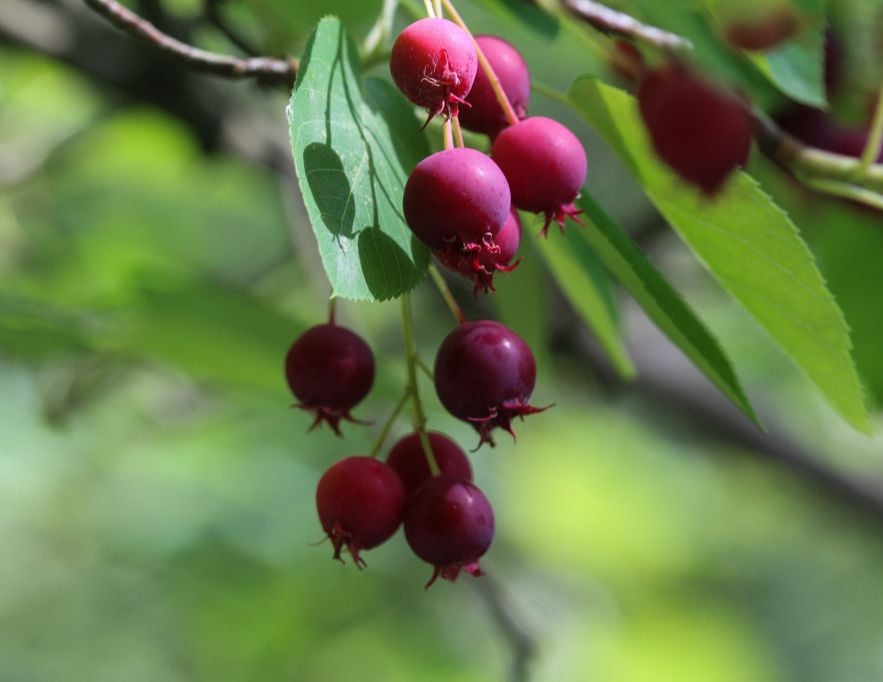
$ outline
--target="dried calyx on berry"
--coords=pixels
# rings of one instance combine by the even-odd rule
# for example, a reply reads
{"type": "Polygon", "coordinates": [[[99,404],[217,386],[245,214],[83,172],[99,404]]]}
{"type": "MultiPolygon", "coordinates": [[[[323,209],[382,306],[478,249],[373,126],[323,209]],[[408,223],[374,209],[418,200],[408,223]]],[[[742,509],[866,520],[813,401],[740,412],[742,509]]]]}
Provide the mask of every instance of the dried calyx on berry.
{"type": "Polygon", "coordinates": [[[489,288],[493,273],[499,268],[487,266],[500,257],[502,250],[495,240],[510,215],[511,200],[508,183],[497,165],[484,154],[470,148],[457,148],[438,152],[422,160],[410,175],[404,190],[403,209],[407,223],[416,236],[431,248],[436,256],[446,267],[475,278],[477,287],[489,288]]]}
{"type": "Polygon", "coordinates": [[[454,582],[462,570],[479,577],[482,573],[478,562],[491,545],[494,533],[494,517],[492,507],[480,489],[469,481],[452,476],[442,475],[430,479],[417,490],[405,511],[404,524],[405,537],[410,547],[418,557],[433,565],[434,571],[425,588],[430,586],[440,577],[454,582]]]}
{"type": "Polygon", "coordinates": [[[502,131],[493,142],[492,156],[509,182],[513,205],[520,210],[545,214],[545,221],[540,234],[546,235],[551,221],[555,220],[563,231],[567,217],[579,222],[576,216],[581,212],[573,204],[587,175],[587,161],[585,152],[578,138],[566,127],[554,120],[543,117],[530,117],[502,131]]]}
{"type": "Polygon", "coordinates": [[[424,128],[434,116],[442,114],[448,117],[457,114],[475,80],[478,64],[477,56],[469,35],[453,22],[439,18],[425,18],[413,23],[404,29],[394,43],[390,58],[390,71],[396,85],[413,103],[426,108],[429,113],[424,128]]]}
{"type": "Polygon", "coordinates": [[[461,258],[452,263],[447,262],[444,258],[440,257],[440,262],[448,268],[473,281],[475,296],[481,291],[494,291],[493,276],[499,272],[508,273],[516,268],[520,260],[514,260],[520,245],[522,233],[522,224],[517,212],[513,207],[501,230],[494,239],[499,251],[497,252],[487,251],[479,253],[476,257],[468,260],[461,258]]]}
{"type": "Polygon", "coordinates": [[[503,325],[492,320],[481,320],[460,324],[444,339],[437,353],[434,369],[434,378],[437,394],[444,407],[453,415],[473,425],[480,437],[479,446],[484,443],[495,444],[492,433],[495,428],[502,428],[513,436],[512,419],[540,412],[548,408],[537,408],[528,404],[536,381],[536,364],[530,348],[517,334],[503,325]]]}
{"type": "Polygon", "coordinates": [[[319,482],[316,494],[317,511],[323,529],[333,544],[335,559],[342,561],[341,552],[345,548],[349,551],[356,565],[361,568],[366,564],[360,555],[360,551],[371,549],[383,543],[395,533],[401,523],[405,504],[405,489],[396,472],[383,462],[368,456],[352,456],[339,461],[326,470],[319,482]]]}
{"type": "Polygon", "coordinates": [[[750,150],[752,134],[752,121],[746,105],[734,96],[718,88],[680,64],[675,63],[648,73],[642,81],[638,94],[640,112],[655,150],[661,159],[684,179],[696,186],[706,195],[712,196],[719,192],[732,172],[746,163],[750,150]]]}
{"type": "Polygon", "coordinates": [[[298,402],[295,407],[316,413],[310,431],[325,421],[340,436],[339,423],[342,419],[362,424],[349,413],[368,393],[373,385],[375,370],[373,353],[365,341],[352,331],[332,323],[316,325],[309,329],[296,340],[290,348],[285,359],[285,373],[288,384],[298,402]]]}

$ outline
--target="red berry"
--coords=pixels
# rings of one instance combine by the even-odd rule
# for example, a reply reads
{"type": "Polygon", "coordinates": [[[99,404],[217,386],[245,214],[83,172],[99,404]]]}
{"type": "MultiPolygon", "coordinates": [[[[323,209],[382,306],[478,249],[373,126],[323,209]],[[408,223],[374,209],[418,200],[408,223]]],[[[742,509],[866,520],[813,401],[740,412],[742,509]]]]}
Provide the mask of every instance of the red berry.
{"type": "Polygon", "coordinates": [[[479,560],[490,547],[494,533],[494,517],[492,507],[481,490],[469,481],[450,476],[445,475],[431,478],[417,491],[405,512],[404,529],[407,542],[417,556],[435,567],[426,588],[432,585],[438,577],[454,582],[462,569],[476,576],[481,575],[479,560]]]}
{"type": "Polygon", "coordinates": [[[687,181],[697,186],[709,196],[718,192],[731,172],[746,163],[751,146],[752,126],[749,113],[743,103],[677,64],[649,73],[643,80],[638,93],[640,111],[655,150],[662,160],[687,181]]]}
{"type": "Polygon", "coordinates": [[[371,549],[383,543],[393,535],[401,523],[405,500],[405,490],[399,477],[388,465],[372,457],[352,456],[336,462],[322,476],[317,487],[316,500],[319,519],[334,548],[334,558],[339,560],[342,549],[347,547],[357,566],[362,567],[365,563],[359,551],[371,549]]]}
{"type": "Polygon", "coordinates": [[[764,51],[769,50],[794,36],[800,27],[799,18],[792,8],[787,6],[782,6],[771,10],[760,16],[741,18],[728,24],[725,30],[726,40],[732,46],[749,51],[764,51]]]}
{"type": "Polygon", "coordinates": [[[374,358],[370,348],[363,339],[348,329],[330,323],[315,326],[309,329],[296,340],[288,351],[285,362],[286,379],[293,394],[300,401],[296,407],[316,413],[311,430],[324,421],[340,436],[339,423],[341,419],[356,421],[348,412],[363,399],[372,387],[375,371],[374,358]]]}
{"type": "Polygon", "coordinates": [[[390,71],[395,83],[412,103],[428,108],[429,114],[428,122],[437,114],[454,115],[458,114],[458,106],[469,92],[476,77],[477,59],[474,47],[467,33],[451,21],[437,18],[425,18],[413,23],[404,29],[393,45],[390,60],[390,71]]]}
{"type": "Polygon", "coordinates": [[[610,61],[613,71],[623,80],[630,84],[636,84],[643,74],[646,67],[646,63],[641,52],[634,44],[625,40],[616,40],[613,45],[614,50],[611,54],[610,61]]]}
{"type": "Polygon", "coordinates": [[[441,263],[450,269],[474,281],[476,295],[481,291],[495,290],[493,283],[493,276],[498,272],[512,272],[519,262],[512,262],[520,245],[522,232],[522,227],[520,219],[516,210],[512,208],[508,218],[494,240],[499,249],[498,254],[486,251],[478,253],[471,262],[458,257],[452,264],[446,261],[444,252],[437,253],[441,263]]]}
{"type": "MultiPolygon", "coordinates": [[[[500,37],[489,35],[476,36],[476,40],[494,71],[517,116],[521,118],[525,117],[530,96],[530,75],[524,59],[515,47],[500,37]]],[[[459,120],[464,128],[493,137],[509,123],[495,95],[488,78],[483,69],[479,68],[471,90],[465,100],[472,108],[464,108],[459,114],[459,120]]]]}
{"type": "Polygon", "coordinates": [[[546,214],[542,233],[546,234],[550,222],[554,219],[563,228],[567,216],[574,218],[580,211],[572,205],[586,177],[587,163],[585,152],[578,138],[566,127],[554,120],[543,117],[530,117],[502,131],[493,143],[492,155],[509,182],[514,206],[522,210],[546,214]]]}
{"type": "Polygon", "coordinates": [[[456,148],[435,153],[421,161],[411,174],[404,189],[403,206],[405,218],[412,231],[448,265],[458,269],[462,266],[472,269],[477,259],[484,255],[499,254],[499,249],[494,240],[508,217],[511,204],[509,187],[505,177],[497,165],[484,154],[470,148],[456,148]]]}
{"type": "Polygon", "coordinates": [[[492,430],[498,426],[514,436],[510,422],[516,416],[520,417],[543,411],[528,404],[535,384],[536,372],[535,360],[529,347],[518,335],[503,325],[491,320],[479,320],[458,325],[444,340],[437,353],[434,369],[435,386],[440,401],[451,414],[472,424],[479,434],[481,443],[488,442],[493,446],[492,430]]]}
{"type": "MultiPolygon", "coordinates": [[[[412,496],[420,486],[431,478],[431,473],[419,435],[415,432],[400,439],[392,448],[387,458],[387,463],[398,475],[404,485],[407,497],[412,496]]],[[[472,481],[472,470],[468,459],[462,450],[453,440],[438,432],[427,432],[433,454],[441,473],[469,481],[472,481]]]]}

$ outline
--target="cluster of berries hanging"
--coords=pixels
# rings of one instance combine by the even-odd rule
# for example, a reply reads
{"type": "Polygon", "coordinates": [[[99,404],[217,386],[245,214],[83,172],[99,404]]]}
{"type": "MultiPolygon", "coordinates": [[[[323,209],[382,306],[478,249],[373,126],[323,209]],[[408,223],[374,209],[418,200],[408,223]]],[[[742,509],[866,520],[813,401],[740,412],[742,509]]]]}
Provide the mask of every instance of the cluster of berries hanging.
{"type": "MultiPolygon", "coordinates": [[[[444,119],[445,149],[418,163],[404,188],[403,211],[410,229],[429,247],[440,264],[474,282],[475,292],[493,290],[493,274],[514,269],[522,231],[517,209],[544,215],[543,236],[553,219],[563,228],[566,218],[578,214],[573,204],[586,176],[586,155],[578,139],[562,124],[544,117],[526,117],[531,82],[525,61],[513,46],[496,36],[473,36],[456,24],[443,18],[427,18],[409,25],[393,44],[390,67],[394,81],[410,101],[428,110],[427,123],[440,114],[444,119]],[[460,126],[488,135],[493,142],[490,156],[462,145],[460,126]]],[[[408,399],[413,403],[416,430],[395,443],[384,462],[377,458],[386,428],[372,456],[350,456],[332,465],[319,480],[316,498],[319,518],[339,560],[346,549],[358,566],[364,566],[362,552],[384,543],[402,524],[407,543],[416,555],[434,567],[428,586],[439,577],[452,581],[463,571],[480,576],[479,560],[489,548],[494,535],[494,514],[488,499],[473,482],[471,464],[461,448],[448,437],[425,429],[416,383],[416,360],[407,298],[403,304],[409,382],[404,397],[387,424],[388,428],[408,399]]],[[[438,348],[432,373],[438,400],[455,417],[475,427],[480,445],[495,446],[494,431],[501,428],[514,436],[512,421],[543,410],[530,404],[537,370],[531,349],[515,332],[492,320],[466,321],[457,309],[458,324],[438,348]]],[[[375,366],[372,351],[359,336],[335,323],[333,313],[330,322],[311,328],[292,344],[285,361],[286,378],[299,408],[315,413],[313,428],[325,422],[339,435],[341,420],[359,423],[350,412],[370,392],[375,366]]]]}

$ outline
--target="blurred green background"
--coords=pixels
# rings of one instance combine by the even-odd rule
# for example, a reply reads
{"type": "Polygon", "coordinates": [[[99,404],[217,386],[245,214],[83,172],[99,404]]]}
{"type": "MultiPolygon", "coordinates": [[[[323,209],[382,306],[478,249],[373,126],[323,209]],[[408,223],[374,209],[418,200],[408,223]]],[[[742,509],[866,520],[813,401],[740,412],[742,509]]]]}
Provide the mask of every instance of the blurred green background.
{"type": "MultiPolygon", "coordinates": [[[[306,434],[310,416],[293,409],[281,370],[284,353],[299,331],[325,317],[328,291],[286,152],[285,92],[193,76],[104,24],[76,3],[12,0],[0,12],[0,678],[4,682],[506,680],[516,650],[493,609],[499,606],[535,644],[530,679],[620,682],[874,682],[883,678],[883,442],[852,433],[823,403],[808,383],[717,287],[659,220],[626,172],[590,130],[553,102],[535,94],[532,112],[560,117],[579,133],[590,153],[590,184],[606,207],[641,238],[652,258],[709,323],[735,361],[770,431],[764,436],[739,420],[626,298],[621,312],[642,378],[632,387],[614,382],[528,244],[523,267],[502,283],[497,299],[472,300],[468,284],[451,283],[472,314],[498,315],[532,341],[541,367],[535,402],[556,407],[519,425],[517,446],[507,439],[472,456],[477,480],[495,505],[499,533],[484,563],[490,577],[421,589],[431,570],[411,555],[401,535],[367,555],[367,571],[333,562],[315,516],[313,494],[319,475],[333,460],[368,451],[404,380],[397,304],[339,304],[339,319],[368,338],[378,357],[376,389],[355,412],[375,427],[345,426],[345,441],[323,431],[306,434]]],[[[880,214],[808,195],[755,154],[753,171],[795,216],[853,329],[857,361],[875,405],[883,396],[883,227],[880,214]]],[[[581,39],[532,15],[528,3],[460,3],[474,30],[502,33],[523,50],[537,80],[560,89],[582,71],[613,78],[581,39]]],[[[231,2],[222,7],[226,18],[266,52],[298,54],[319,15],[338,12],[358,40],[367,34],[381,3],[340,0],[325,3],[231,2]]],[[[144,15],[201,45],[227,53],[236,49],[207,21],[197,0],[143,1],[144,15]]],[[[452,321],[437,292],[426,283],[414,293],[421,352],[429,360],[452,321]]],[[[443,412],[424,381],[431,425],[472,448],[475,433],[443,412]]],[[[832,3],[841,26],[849,27],[858,4],[832,3]]],[[[859,82],[843,98],[850,117],[859,82]]]]}

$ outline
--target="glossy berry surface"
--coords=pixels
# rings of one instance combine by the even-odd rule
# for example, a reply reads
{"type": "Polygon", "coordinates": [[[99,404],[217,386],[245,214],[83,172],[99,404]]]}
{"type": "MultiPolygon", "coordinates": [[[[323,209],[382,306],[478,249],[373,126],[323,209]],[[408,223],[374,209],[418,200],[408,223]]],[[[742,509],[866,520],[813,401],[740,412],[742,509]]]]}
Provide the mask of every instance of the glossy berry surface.
{"type": "Polygon", "coordinates": [[[415,104],[427,108],[429,115],[428,121],[437,114],[455,115],[475,81],[478,62],[474,47],[467,33],[451,21],[438,18],[425,18],[411,24],[403,30],[394,43],[390,59],[390,71],[396,86],[415,104]]]}
{"type": "Polygon", "coordinates": [[[422,160],[410,175],[404,190],[403,207],[405,218],[412,231],[448,264],[457,267],[462,263],[468,266],[480,255],[499,253],[494,238],[502,228],[509,214],[511,200],[508,183],[500,168],[486,155],[470,148],[456,148],[435,153],[422,160]]]}
{"type": "Polygon", "coordinates": [[[743,103],[677,64],[648,73],[642,82],[638,94],[640,112],[656,152],[662,160],[683,178],[710,196],[717,193],[731,173],[747,161],[751,146],[752,126],[749,114],[743,103]]]}
{"type": "MultiPolygon", "coordinates": [[[[415,432],[401,438],[392,448],[387,458],[387,463],[398,475],[404,486],[407,497],[411,497],[421,485],[431,478],[431,473],[419,435],[415,432]]],[[[448,475],[468,481],[472,481],[472,470],[468,458],[460,447],[452,440],[443,434],[429,431],[427,435],[429,439],[432,451],[441,474],[448,475]]]]}
{"type": "Polygon", "coordinates": [[[331,323],[314,326],[301,335],[290,348],[285,359],[285,374],[290,389],[299,402],[296,407],[314,412],[316,416],[312,429],[324,421],[339,435],[339,423],[341,419],[355,421],[348,412],[365,397],[373,385],[375,370],[374,358],[371,349],[361,337],[346,328],[331,323]]]}
{"type": "Polygon", "coordinates": [[[502,131],[495,140],[492,149],[492,157],[497,163],[509,182],[513,204],[517,209],[544,214],[546,219],[541,233],[545,234],[551,221],[555,220],[563,228],[567,216],[573,218],[580,212],[573,205],[587,174],[587,158],[581,143],[569,129],[556,121],[543,117],[530,117],[502,131]]]}
{"type": "Polygon", "coordinates": [[[345,548],[350,552],[357,566],[365,566],[359,552],[379,546],[394,534],[401,522],[405,503],[405,490],[397,474],[382,461],[367,456],[352,456],[339,461],[330,467],[322,476],[317,487],[316,500],[319,519],[334,548],[334,558],[341,560],[341,551],[345,548]]]}
{"type": "Polygon", "coordinates": [[[468,261],[464,259],[459,258],[450,264],[445,261],[444,253],[439,254],[440,262],[450,269],[472,280],[474,284],[474,291],[476,295],[481,291],[487,292],[494,290],[493,277],[497,272],[511,272],[519,263],[513,261],[520,246],[522,234],[522,225],[517,211],[513,208],[500,231],[494,239],[500,251],[496,252],[483,251],[477,254],[474,259],[468,261]]]}
{"type": "Polygon", "coordinates": [[[469,481],[450,476],[442,475],[429,480],[417,491],[405,512],[404,529],[407,542],[416,555],[434,566],[433,574],[425,587],[432,585],[438,577],[452,581],[464,570],[476,576],[481,575],[479,560],[486,552],[492,543],[494,532],[494,517],[492,507],[481,490],[469,481]]]}
{"type": "Polygon", "coordinates": [[[485,442],[495,445],[491,434],[494,428],[501,427],[514,436],[511,425],[511,419],[542,411],[528,404],[535,384],[536,372],[535,360],[529,347],[519,336],[502,324],[489,320],[479,320],[458,325],[443,341],[436,356],[434,371],[435,387],[441,403],[452,415],[472,424],[480,436],[479,445],[485,442]]]}
{"type": "MultiPolygon", "coordinates": [[[[476,40],[499,80],[502,87],[519,119],[525,117],[530,97],[530,76],[528,68],[522,56],[513,45],[499,37],[490,35],[478,35],[476,40]]],[[[471,106],[460,111],[459,118],[461,124],[464,128],[493,137],[509,124],[495,95],[490,82],[483,69],[479,68],[475,80],[466,100],[471,106]]]]}

